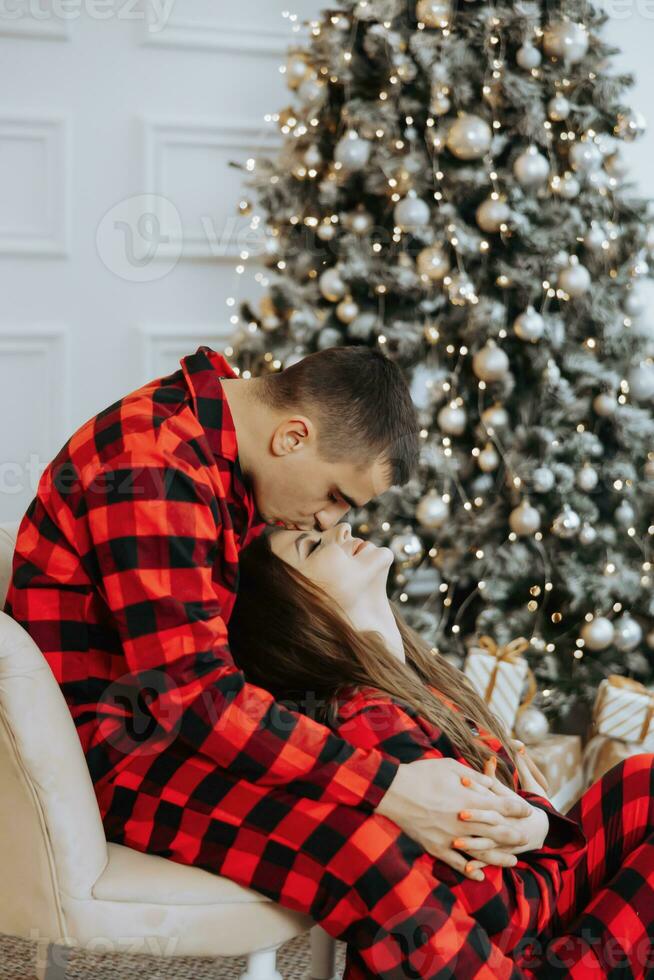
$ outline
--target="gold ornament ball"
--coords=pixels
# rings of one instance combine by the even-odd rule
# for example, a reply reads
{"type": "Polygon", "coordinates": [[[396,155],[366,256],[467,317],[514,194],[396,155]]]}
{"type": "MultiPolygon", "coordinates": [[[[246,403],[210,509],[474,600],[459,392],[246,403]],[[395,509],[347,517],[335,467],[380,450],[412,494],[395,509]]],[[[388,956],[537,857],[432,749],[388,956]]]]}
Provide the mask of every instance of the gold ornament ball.
{"type": "Polygon", "coordinates": [[[450,0],[418,0],[416,7],[416,16],[418,21],[424,23],[426,27],[433,28],[448,28],[451,19],[452,11],[450,0]]]}
{"type": "Polygon", "coordinates": [[[350,297],[345,297],[338,305],[336,309],[336,314],[338,318],[342,323],[347,324],[351,323],[356,318],[360,311],[358,304],[350,297]]]}
{"type": "Polygon", "coordinates": [[[511,216],[510,208],[506,202],[498,198],[489,197],[479,205],[476,211],[476,218],[478,226],[484,231],[488,233],[498,233],[509,220],[511,216]]]}
{"type": "Polygon", "coordinates": [[[419,274],[433,281],[438,281],[443,279],[450,269],[450,262],[446,250],[440,245],[436,244],[425,248],[417,255],[417,266],[419,274]]]}
{"type": "Polygon", "coordinates": [[[449,129],[447,137],[447,147],[457,158],[468,161],[481,158],[488,152],[492,141],[492,129],[486,120],[477,115],[464,113],[453,122],[449,129]]]}

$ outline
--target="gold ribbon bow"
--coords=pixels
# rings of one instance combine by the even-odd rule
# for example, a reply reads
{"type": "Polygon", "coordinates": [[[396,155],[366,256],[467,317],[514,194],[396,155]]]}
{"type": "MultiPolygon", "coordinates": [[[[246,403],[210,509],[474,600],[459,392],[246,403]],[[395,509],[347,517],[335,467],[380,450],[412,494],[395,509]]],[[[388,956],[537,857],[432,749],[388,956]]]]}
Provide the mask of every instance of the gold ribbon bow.
{"type": "MultiPolygon", "coordinates": [[[[529,648],[530,644],[529,640],[522,636],[502,645],[498,645],[492,637],[485,635],[479,638],[477,645],[496,660],[486,688],[484,699],[488,704],[492,695],[501,663],[516,663],[521,659],[521,655],[529,648]]],[[[518,709],[519,714],[533,701],[538,689],[536,680],[529,666],[527,672],[528,689],[518,709]]]]}
{"type": "MultiPolygon", "coordinates": [[[[646,697],[648,701],[644,719],[638,739],[639,742],[644,741],[648,734],[651,723],[654,716],[654,692],[649,690],[641,683],[631,678],[625,677],[621,675],[611,674],[606,678],[611,686],[628,690],[632,693],[646,697]]],[[[598,707],[598,713],[601,707],[601,703],[598,707]]]]}

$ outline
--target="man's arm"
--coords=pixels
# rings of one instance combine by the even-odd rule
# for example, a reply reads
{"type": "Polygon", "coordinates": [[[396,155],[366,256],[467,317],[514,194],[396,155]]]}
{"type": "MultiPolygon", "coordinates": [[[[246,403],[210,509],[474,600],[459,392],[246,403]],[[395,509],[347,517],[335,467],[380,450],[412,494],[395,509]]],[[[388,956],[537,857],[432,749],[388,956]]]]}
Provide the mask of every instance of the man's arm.
{"type": "Polygon", "coordinates": [[[95,473],[84,489],[84,508],[88,553],[83,558],[119,632],[129,671],[149,694],[148,709],[164,732],[171,733],[233,775],[261,785],[290,785],[297,794],[323,801],[374,809],[393,780],[399,765],[377,752],[356,748],[313,719],[283,707],[264,689],[247,682],[230,655],[225,619],[213,583],[214,563],[222,542],[221,503],[212,489],[172,458],[136,458],[125,453],[95,473]]]}

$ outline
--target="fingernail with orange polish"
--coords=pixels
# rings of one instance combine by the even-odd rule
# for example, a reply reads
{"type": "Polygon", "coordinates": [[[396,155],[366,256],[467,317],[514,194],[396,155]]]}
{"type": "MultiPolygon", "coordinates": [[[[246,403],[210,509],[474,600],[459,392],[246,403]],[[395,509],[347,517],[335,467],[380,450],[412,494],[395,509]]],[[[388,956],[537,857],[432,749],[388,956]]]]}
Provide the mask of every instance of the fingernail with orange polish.
{"type": "Polygon", "coordinates": [[[459,813],[459,819],[464,820],[470,820],[472,817],[472,813],[471,815],[470,811],[464,810],[459,813]]]}
{"type": "Polygon", "coordinates": [[[452,841],[452,847],[458,849],[463,849],[465,846],[465,840],[461,839],[462,838],[458,838],[452,841]]]}
{"type": "Polygon", "coordinates": [[[524,754],[526,750],[525,747],[526,746],[521,746],[518,750],[519,754],[524,754]]]}
{"type": "Polygon", "coordinates": [[[468,861],[465,866],[465,870],[466,874],[470,874],[471,873],[475,870],[473,861],[468,861]]]}
{"type": "Polygon", "coordinates": [[[465,776],[461,776],[461,781],[462,785],[466,786],[471,786],[472,784],[470,777],[465,776]]]}

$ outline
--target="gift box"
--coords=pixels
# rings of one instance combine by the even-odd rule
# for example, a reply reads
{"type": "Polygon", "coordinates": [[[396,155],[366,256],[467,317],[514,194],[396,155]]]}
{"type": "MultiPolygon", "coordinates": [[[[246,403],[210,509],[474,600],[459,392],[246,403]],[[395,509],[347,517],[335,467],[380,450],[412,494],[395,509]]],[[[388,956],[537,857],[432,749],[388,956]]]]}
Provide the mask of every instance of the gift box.
{"type": "Polygon", "coordinates": [[[491,637],[483,636],[469,648],[464,667],[464,673],[490,709],[506,727],[507,732],[511,732],[516,718],[526,680],[533,680],[527,661],[521,655],[529,646],[529,641],[522,636],[502,646],[498,646],[491,637]]]}
{"type": "Polygon", "coordinates": [[[654,751],[654,692],[646,688],[641,684],[629,678],[614,674],[609,676],[600,683],[593,711],[594,732],[627,742],[639,744],[641,751],[654,751]]]}
{"type": "Polygon", "coordinates": [[[631,756],[640,754],[646,751],[642,744],[625,741],[601,734],[596,734],[589,741],[584,750],[584,775],[585,789],[600,778],[615,765],[631,756]]]}
{"type": "Polygon", "coordinates": [[[528,746],[527,751],[548,781],[549,787],[548,797],[556,808],[564,813],[575,803],[585,788],[583,763],[582,740],[579,735],[548,734],[535,745],[528,746]]]}

